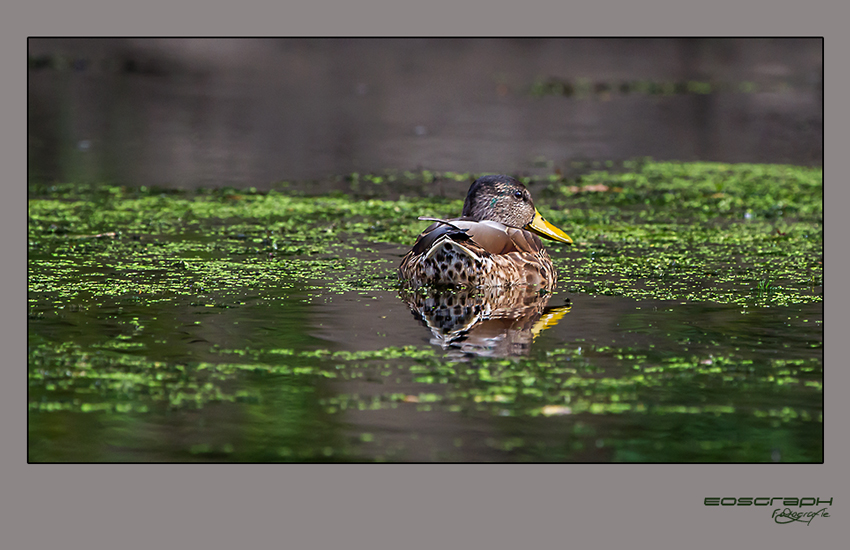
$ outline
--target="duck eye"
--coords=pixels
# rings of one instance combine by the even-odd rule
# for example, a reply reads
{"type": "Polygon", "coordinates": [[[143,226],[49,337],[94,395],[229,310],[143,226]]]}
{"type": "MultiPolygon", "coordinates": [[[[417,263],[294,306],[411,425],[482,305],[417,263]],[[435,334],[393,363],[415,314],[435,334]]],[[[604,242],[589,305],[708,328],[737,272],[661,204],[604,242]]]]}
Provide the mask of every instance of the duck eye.
{"type": "Polygon", "coordinates": [[[516,190],[518,191],[515,191],[514,196],[518,199],[523,199],[523,194],[520,190],[516,190]]]}

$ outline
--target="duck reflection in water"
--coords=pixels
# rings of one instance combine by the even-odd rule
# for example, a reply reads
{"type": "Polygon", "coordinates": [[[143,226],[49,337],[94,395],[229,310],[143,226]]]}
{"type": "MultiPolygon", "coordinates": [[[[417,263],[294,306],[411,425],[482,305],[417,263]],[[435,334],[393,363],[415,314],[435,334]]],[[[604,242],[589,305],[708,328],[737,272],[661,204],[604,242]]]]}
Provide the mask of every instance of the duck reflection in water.
{"type": "Polygon", "coordinates": [[[435,340],[445,348],[457,346],[466,353],[481,355],[514,355],[526,353],[536,333],[554,323],[570,309],[566,306],[547,312],[546,306],[557,281],[557,272],[539,237],[571,245],[572,239],[563,231],[546,221],[535,207],[529,192],[523,184],[508,175],[493,175],[478,178],[469,189],[460,218],[447,219],[419,218],[435,222],[423,232],[401,262],[398,274],[407,287],[421,290],[404,293],[403,297],[417,317],[431,329],[435,340]]]}
{"type": "Polygon", "coordinates": [[[570,309],[570,303],[557,307],[547,307],[551,294],[544,293],[532,286],[513,286],[509,287],[467,288],[435,288],[403,289],[399,295],[409,306],[414,317],[431,331],[431,343],[451,352],[458,358],[473,356],[498,357],[528,355],[532,342],[542,331],[555,325],[570,309]]]}

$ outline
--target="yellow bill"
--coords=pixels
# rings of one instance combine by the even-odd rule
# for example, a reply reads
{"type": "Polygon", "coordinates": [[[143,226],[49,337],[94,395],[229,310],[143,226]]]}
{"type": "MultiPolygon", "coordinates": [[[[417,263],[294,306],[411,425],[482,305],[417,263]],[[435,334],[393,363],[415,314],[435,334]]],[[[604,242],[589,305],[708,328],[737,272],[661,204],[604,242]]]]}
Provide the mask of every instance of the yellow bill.
{"type": "Polygon", "coordinates": [[[572,239],[560,229],[546,221],[539,212],[535,208],[535,215],[532,221],[525,228],[534,232],[544,237],[557,241],[569,244],[572,244],[572,239]]]}

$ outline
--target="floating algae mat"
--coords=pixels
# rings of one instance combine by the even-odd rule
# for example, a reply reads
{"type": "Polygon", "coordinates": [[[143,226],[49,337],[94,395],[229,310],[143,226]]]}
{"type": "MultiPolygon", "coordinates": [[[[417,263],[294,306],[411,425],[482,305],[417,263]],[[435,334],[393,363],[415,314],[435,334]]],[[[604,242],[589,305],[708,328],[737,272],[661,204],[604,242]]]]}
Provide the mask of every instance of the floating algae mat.
{"type": "Polygon", "coordinates": [[[336,191],[317,195],[293,185],[265,193],[234,189],[186,192],[113,186],[32,185],[28,207],[28,454],[30,462],[103,461],[340,461],[821,462],[823,458],[823,171],[789,166],[641,162],[613,172],[594,171],[568,181],[556,175],[525,180],[541,212],[575,239],[573,247],[545,243],[561,276],[552,295],[529,290],[405,289],[397,281],[395,268],[426,223],[417,217],[457,217],[472,175],[417,173],[348,176],[335,181],[336,191]]]}

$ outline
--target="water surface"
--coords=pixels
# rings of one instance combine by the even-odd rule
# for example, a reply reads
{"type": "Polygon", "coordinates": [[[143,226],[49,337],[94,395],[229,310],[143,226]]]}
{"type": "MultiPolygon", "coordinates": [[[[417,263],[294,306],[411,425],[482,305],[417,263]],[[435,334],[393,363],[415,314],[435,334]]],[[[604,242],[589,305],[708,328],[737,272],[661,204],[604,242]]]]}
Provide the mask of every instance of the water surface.
{"type": "MultiPolygon", "coordinates": [[[[561,281],[552,295],[523,291],[511,296],[464,291],[411,293],[399,284],[394,270],[424,223],[417,215],[450,217],[460,211],[459,200],[424,194],[380,200],[341,194],[305,197],[293,192],[252,193],[228,190],[175,193],[128,187],[33,186],[29,204],[28,315],[29,461],[461,461],[822,462],[823,441],[822,173],[782,166],[647,164],[622,174],[597,173],[575,182],[553,177],[528,182],[542,212],[576,239],[576,246],[549,245],[561,281]]],[[[443,186],[467,187],[469,175],[440,176],[443,186]]]]}

